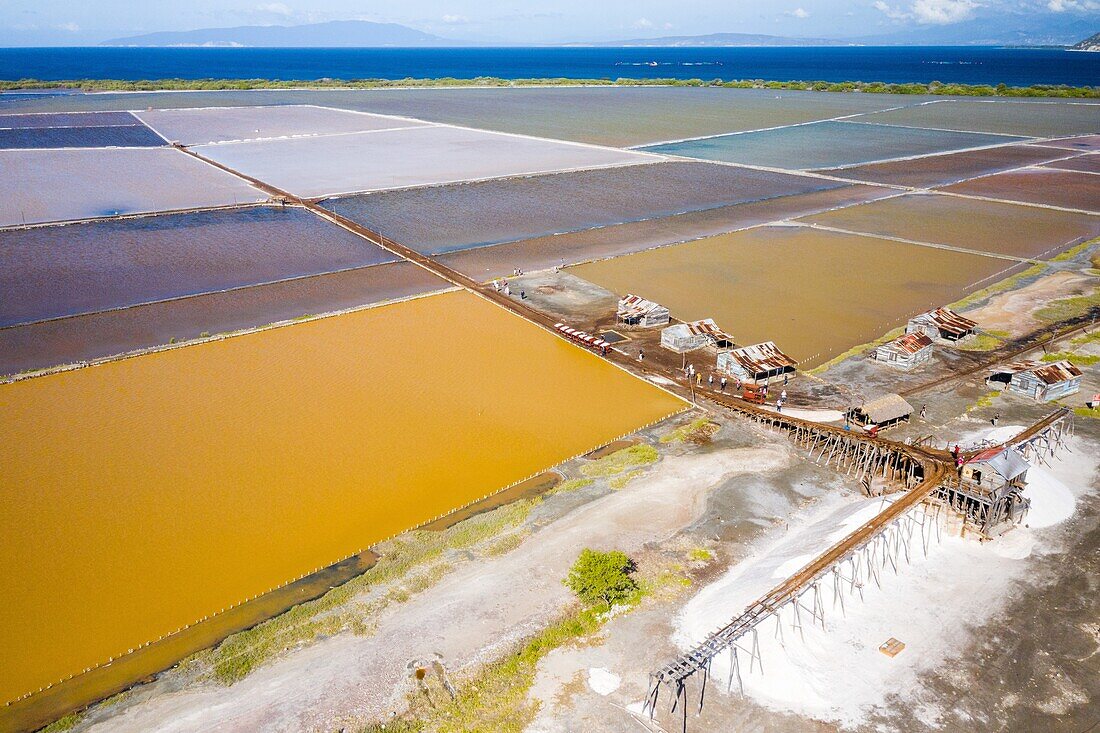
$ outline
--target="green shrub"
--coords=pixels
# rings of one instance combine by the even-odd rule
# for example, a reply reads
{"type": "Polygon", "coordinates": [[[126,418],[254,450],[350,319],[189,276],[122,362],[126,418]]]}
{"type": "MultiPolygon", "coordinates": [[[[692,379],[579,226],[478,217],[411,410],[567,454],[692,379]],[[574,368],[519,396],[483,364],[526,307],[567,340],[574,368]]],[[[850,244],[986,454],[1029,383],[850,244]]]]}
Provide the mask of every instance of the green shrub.
{"type": "Polygon", "coordinates": [[[617,603],[625,602],[637,593],[638,585],[631,576],[635,569],[633,561],[624,553],[620,551],[600,552],[585,548],[581,553],[563,582],[579,599],[590,607],[602,603],[609,609],[617,603]]]}

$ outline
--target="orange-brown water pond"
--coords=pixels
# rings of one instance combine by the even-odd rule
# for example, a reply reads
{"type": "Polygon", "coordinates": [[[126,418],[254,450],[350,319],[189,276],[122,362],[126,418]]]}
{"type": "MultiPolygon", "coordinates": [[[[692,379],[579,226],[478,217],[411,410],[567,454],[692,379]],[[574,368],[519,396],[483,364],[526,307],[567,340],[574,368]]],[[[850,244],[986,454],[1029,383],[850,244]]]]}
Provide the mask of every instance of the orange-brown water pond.
{"type": "Polygon", "coordinates": [[[267,591],[682,409],[686,403],[468,293],[454,292],[1,386],[0,502],[0,700],[11,700],[267,591]]]}
{"type": "Polygon", "coordinates": [[[1003,260],[868,237],[815,230],[807,227],[769,226],[700,240],[579,266],[570,272],[616,293],[634,293],[667,306],[675,319],[713,318],[740,346],[770,340],[809,368],[904,323],[904,318],[935,305],[951,302],[1012,264],[1003,260]]]}

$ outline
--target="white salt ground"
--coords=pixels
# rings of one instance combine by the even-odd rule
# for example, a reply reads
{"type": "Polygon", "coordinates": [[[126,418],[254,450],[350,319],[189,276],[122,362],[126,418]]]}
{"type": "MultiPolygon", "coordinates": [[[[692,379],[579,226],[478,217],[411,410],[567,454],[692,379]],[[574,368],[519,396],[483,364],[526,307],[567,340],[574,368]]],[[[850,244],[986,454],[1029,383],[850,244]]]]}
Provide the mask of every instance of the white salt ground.
{"type": "Polygon", "coordinates": [[[598,694],[606,696],[616,691],[619,687],[621,683],[621,678],[617,675],[604,668],[590,668],[588,671],[588,684],[591,689],[598,694]]]}
{"type": "MultiPolygon", "coordinates": [[[[1013,583],[1027,576],[1024,560],[1036,546],[1052,539],[1050,528],[1072,515],[1077,496],[1089,490],[1098,461],[1077,440],[1050,468],[1038,467],[1029,472],[1030,529],[1021,527],[988,544],[944,535],[939,543],[933,540],[925,557],[918,531],[910,544],[911,566],[901,561],[897,575],[889,566],[881,572],[882,588],[868,580],[861,601],[858,591],[844,593],[844,608],[835,600],[832,579],[820,585],[825,612],[825,629],[813,625],[808,613],[802,613],[802,633],[791,626],[793,612],[789,607],[781,613],[782,632],[771,618],[758,627],[762,662],[750,672],[748,654],[738,653],[745,695],[770,708],[837,723],[842,727],[864,724],[868,711],[883,704],[888,694],[919,697],[918,675],[924,670],[950,663],[951,656],[966,646],[968,627],[994,615],[1003,604],[1013,583]],[[907,646],[893,659],[877,650],[891,636],[907,646]]],[[[832,495],[791,519],[787,531],[777,530],[762,540],[756,552],[692,598],[678,618],[673,640],[682,649],[698,642],[776,584],[776,579],[803,566],[807,558],[815,555],[881,510],[882,500],[832,495]]],[[[714,688],[724,692],[731,668],[729,655],[721,654],[712,665],[714,688]]],[[[1021,428],[1006,426],[979,436],[999,441],[1011,436],[1021,428]]],[[[921,716],[934,725],[940,713],[933,703],[921,716]]],[[[731,690],[737,695],[739,685],[734,677],[731,690]]]]}

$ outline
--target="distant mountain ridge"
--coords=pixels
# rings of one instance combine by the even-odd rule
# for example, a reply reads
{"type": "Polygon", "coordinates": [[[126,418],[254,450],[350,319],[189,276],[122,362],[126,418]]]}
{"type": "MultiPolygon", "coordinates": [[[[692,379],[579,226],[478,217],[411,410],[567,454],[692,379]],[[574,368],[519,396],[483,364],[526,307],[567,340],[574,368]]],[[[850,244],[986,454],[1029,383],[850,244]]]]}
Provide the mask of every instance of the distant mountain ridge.
{"type": "Polygon", "coordinates": [[[670,36],[598,42],[580,42],[561,44],[570,47],[749,47],[772,46],[825,46],[850,45],[850,43],[840,39],[788,37],[759,34],[731,33],[714,33],[695,36],[670,36]]]}
{"type": "Polygon", "coordinates": [[[108,40],[99,44],[105,46],[129,46],[152,47],[177,46],[244,47],[436,47],[472,45],[466,42],[447,39],[394,23],[377,23],[366,21],[334,21],[323,23],[289,26],[246,26],[151,33],[108,40]]]}
{"type": "MultiPolygon", "coordinates": [[[[1081,18],[1076,16],[1060,18],[1020,13],[1003,13],[979,17],[950,25],[917,27],[858,37],[836,38],[797,37],[734,32],[550,44],[526,44],[543,46],[621,48],[668,47],[812,47],[869,45],[902,46],[1008,45],[1017,46],[1070,46],[1083,50],[1100,47],[1100,34],[1073,46],[1081,36],[1081,18]]],[[[486,47],[507,45],[502,43],[474,42],[441,37],[398,24],[363,21],[334,21],[323,23],[288,26],[246,26],[152,33],[112,39],[99,44],[105,46],[170,47],[177,46],[305,48],[310,47],[366,48],[393,47],[486,47]]]]}
{"type": "Polygon", "coordinates": [[[1087,51],[1100,52],[1100,33],[1093,34],[1094,35],[1071,46],[1071,50],[1087,51]]]}

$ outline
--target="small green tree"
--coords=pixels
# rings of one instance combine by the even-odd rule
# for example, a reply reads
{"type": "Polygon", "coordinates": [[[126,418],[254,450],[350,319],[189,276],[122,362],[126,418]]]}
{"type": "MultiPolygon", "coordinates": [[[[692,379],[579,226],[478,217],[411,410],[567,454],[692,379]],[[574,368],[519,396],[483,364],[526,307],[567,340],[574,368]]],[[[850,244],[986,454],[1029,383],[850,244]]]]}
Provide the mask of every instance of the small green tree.
{"type": "Polygon", "coordinates": [[[624,601],[637,591],[638,587],[631,575],[635,569],[633,561],[624,553],[620,551],[600,552],[585,548],[581,553],[563,583],[586,604],[592,606],[602,602],[610,609],[614,604],[624,601]]]}

